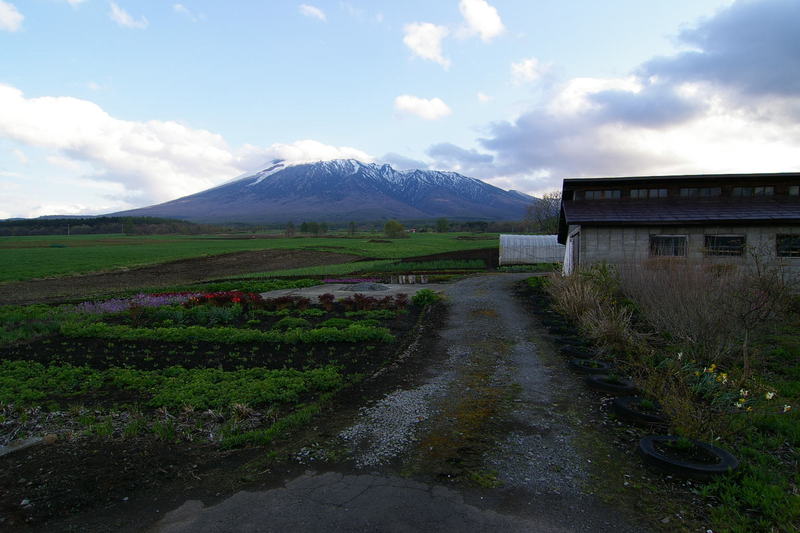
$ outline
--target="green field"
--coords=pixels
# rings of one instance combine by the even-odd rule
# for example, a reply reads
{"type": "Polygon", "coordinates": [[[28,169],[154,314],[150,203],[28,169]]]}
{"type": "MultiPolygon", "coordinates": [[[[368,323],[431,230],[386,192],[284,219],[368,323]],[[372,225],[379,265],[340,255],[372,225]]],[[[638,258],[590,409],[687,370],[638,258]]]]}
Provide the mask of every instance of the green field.
{"type": "Polygon", "coordinates": [[[379,259],[394,259],[462,250],[492,247],[498,244],[496,234],[482,234],[472,239],[462,239],[471,235],[464,233],[415,234],[403,239],[386,239],[379,234],[351,237],[243,238],[239,239],[209,235],[201,236],[144,236],[98,235],[16,237],[0,237],[0,283],[47,277],[53,277],[155,264],[180,259],[242,251],[273,249],[315,250],[351,254],[379,259]]]}

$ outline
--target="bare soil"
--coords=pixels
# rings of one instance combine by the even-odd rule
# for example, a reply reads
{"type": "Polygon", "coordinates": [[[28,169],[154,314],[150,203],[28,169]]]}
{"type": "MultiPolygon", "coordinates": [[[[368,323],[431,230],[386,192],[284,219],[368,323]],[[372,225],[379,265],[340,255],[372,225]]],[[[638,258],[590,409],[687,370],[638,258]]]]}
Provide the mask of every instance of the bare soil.
{"type": "MultiPolygon", "coordinates": [[[[300,475],[305,467],[296,463],[294,454],[302,445],[331,438],[343,420],[355,417],[358,407],[411,379],[430,362],[429,354],[444,316],[443,307],[436,306],[420,317],[410,312],[392,321],[391,327],[398,340],[390,345],[378,346],[357,364],[344,360],[336,350],[326,356],[350,366],[351,370],[374,376],[344,389],[325,408],[313,425],[286,435],[269,446],[226,451],[210,443],[159,441],[151,435],[124,437],[87,437],[70,441],[61,438],[53,445],[40,445],[0,458],[0,531],[138,531],[160,518],[160,514],[178,506],[189,497],[214,502],[240,490],[262,490],[280,485],[286,478],[300,475]],[[374,370],[390,361],[382,373],[374,370]],[[404,360],[396,359],[400,353],[409,353],[404,360]],[[416,349],[407,350],[413,342],[416,349]]],[[[128,403],[137,399],[102,396],[85,405],[107,407],[109,402],[120,401],[128,403]]],[[[92,350],[78,350],[75,355],[88,354],[92,350]]],[[[15,358],[14,354],[0,354],[0,358],[15,358]]],[[[348,360],[355,354],[347,351],[348,360]]],[[[44,347],[36,345],[32,352],[44,347]]],[[[219,359],[222,367],[228,362],[219,359]]]]}
{"type": "Polygon", "coordinates": [[[144,267],[101,273],[11,283],[0,286],[0,305],[43,303],[57,303],[125,290],[176,285],[203,281],[238,274],[345,263],[364,259],[355,255],[303,250],[262,250],[240,252],[179,260],[144,267]]]}
{"type": "Polygon", "coordinates": [[[452,260],[470,260],[479,259],[484,261],[489,268],[497,268],[499,261],[499,248],[495,246],[486,248],[467,250],[463,250],[405,258],[400,262],[418,262],[429,261],[452,260]]]}

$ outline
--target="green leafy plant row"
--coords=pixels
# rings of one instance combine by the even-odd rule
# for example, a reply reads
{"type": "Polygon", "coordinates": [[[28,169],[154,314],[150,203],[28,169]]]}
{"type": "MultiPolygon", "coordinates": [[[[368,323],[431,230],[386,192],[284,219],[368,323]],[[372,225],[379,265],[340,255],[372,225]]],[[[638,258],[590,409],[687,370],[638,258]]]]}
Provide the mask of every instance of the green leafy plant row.
{"type": "Polygon", "coordinates": [[[186,407],[201,409],[228,407],[238,403],[253,406],[294,403],[300,400],[305,394],[338,390],[345,380],[337,368],[330,366],[303,371],[290,369],[276,370],[258,368],[230,371],[210,368],[200,369],[187,369],[180,367],[171,367],[161,370],[140,370],[125,368],[112,368],[105,370],[95,370],[88,367],[78,367],[66,364],[46,366],[38,362],[24,361],[3,361],[0,365],[0,402],[21,405],[39,404],[48,400],[74,398],[90,392],[123,389],[139,393],[144,403],[152,408],[164,407],[176,409],[186,407]]]}
{"type": "Polygon", "coordinates": [[[149,340],[171,342],[212,342],[224,344],[232,344],[254,342],[285,343],[293,344],[300,343],[360,342],[392,342],[394,338],[387,328],[373,327],[356,324],[344,329],[326,327],[307,330],[299,329],[291,329],[287,331],[264,331],[226,327],[207,328],[199,326],[177,327],[140,328],[98,322],[90,324],[76,324],[68,323],[61,326],[60,333],[68,337],[111,339],[115,340],[138,341],[149,340]]]}

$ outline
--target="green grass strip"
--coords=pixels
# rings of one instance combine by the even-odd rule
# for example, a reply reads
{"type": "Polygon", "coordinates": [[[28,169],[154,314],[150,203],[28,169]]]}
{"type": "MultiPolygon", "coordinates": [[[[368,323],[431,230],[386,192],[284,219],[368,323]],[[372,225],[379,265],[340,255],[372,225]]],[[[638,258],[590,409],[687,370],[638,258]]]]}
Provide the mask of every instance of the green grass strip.
{"type": "Polygon", "coordinates": [[[148,340],[170,342],[209,342],[225,344],[250,343],[255,342],[296,344],[301,343],[362,342],[392,342],[394,338],[387,328],[373,327],[355,324],[345,329],[329,328],[319,328],[307,330],[295,329],[284,331],[264,331],[226,327],[209,328],[200,326],[176,327],[138,328],[121,325],[112,325],[99,322],[88,324],[79,324],[69,323],[61,325],[60,332],[67,337],[111,339],[115,340],[136,341],[148,340]]]}

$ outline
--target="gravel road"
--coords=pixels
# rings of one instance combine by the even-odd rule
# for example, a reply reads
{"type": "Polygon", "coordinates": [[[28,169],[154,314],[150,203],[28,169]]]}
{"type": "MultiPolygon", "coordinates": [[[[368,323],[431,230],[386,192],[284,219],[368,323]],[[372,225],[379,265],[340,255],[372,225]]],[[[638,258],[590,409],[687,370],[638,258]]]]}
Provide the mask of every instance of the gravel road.
{"type": "Polygon", "coordinates": [[[349,459],[334,472],[312,470],[277,489],[260,492],[241,492],[210,508],[197,501],[189,501],[157,523],[155,532],[283,531],[579,531],[627,533],[648,531],[647,527],[601,501],[588,490],[589,462],[576,444],[578,431],[573,411],[563,408],[575,398],[575,380],[561,380],[562,369],[552,363],[552,348],[540,335],[536,322],[513,295],[513,285],[526,274],[501,274],[472,277],[444,287],[450,310],[430,364],[412,385],[392,392],[360,410],[355,421],[339,433],[340,446],[348,450],[349,459]]]}

